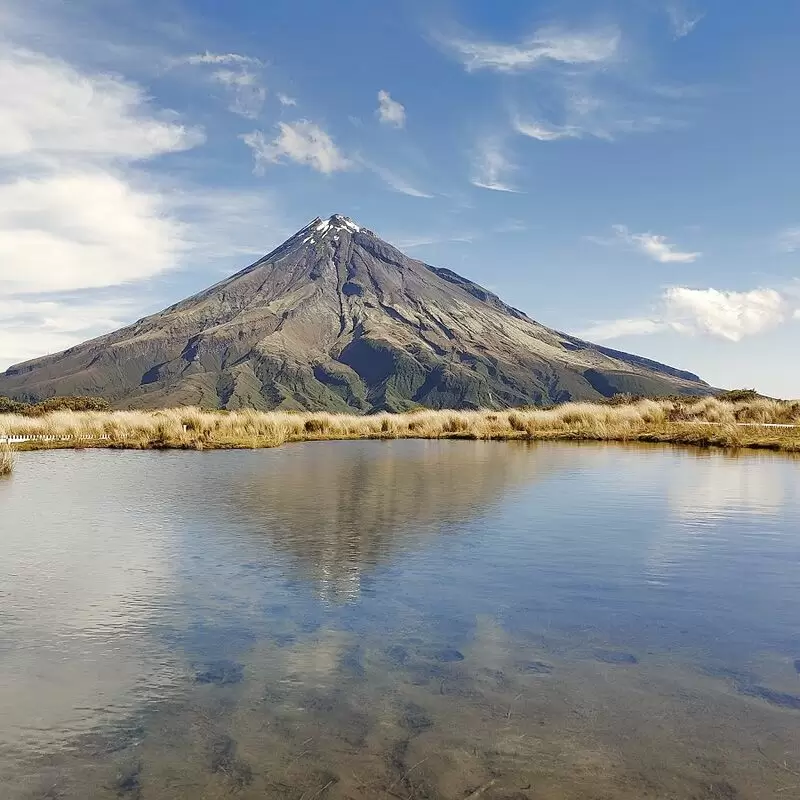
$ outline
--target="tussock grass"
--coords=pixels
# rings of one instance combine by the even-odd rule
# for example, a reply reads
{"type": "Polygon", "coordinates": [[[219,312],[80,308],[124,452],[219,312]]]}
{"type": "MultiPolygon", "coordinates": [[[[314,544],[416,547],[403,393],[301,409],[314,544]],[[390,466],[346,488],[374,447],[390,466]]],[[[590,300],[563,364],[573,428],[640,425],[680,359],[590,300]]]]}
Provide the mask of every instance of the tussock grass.
{"type": "Polygon", "coordinates": [[[568,439],[665,442],[726,447],[757,447],[800,452],[800,403],[765,399],[731,401],[712,398],[692,399],[636,400],[622,404],[569,403],[550,409],[530,408],[499,411],[422,410],[400,414],[346,415],[328,413],[242,410],[233,412],[205,411],[193,406],[152,411],[56,411],[36,418],[10,414],[0,415],[0,435],[42,435],[56,437],[42,446],[74,446],[77,437],[109,437],[103,440],[82,440],[82,444],[134,448],[209,448],[270,447],[293,441],[374,438],[568,439]],[[798,425],[798,428],[768,428],[766,424],[798,425]]]}
{"type": "Polygon", "coordinates": [[[13,449],[8,444],[0,443],[0,477],[8,476],[12,473],[15,465],[15,455],[13,449]]]}

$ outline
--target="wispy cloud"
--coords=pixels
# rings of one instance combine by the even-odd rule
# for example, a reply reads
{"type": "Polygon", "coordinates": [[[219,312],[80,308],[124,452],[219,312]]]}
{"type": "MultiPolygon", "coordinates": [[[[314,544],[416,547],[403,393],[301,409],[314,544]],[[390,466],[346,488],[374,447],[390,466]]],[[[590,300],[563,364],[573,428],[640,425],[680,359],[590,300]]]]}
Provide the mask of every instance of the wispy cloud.
{"type": "Polygon", "coordinates": [[[646,335],[669,331],[685,335],[707,335],[735,342],[770,330],[780,325],[787,319],[787,299],[778,290],[763,288],[744,292],[678,287],[671,287],[664,292],[658,308],[652,316],[635,317],[595,323],[580,333],[584,338],[599,341],[634,335],[646,335]]]}
{"type": "Polygon", "coordinates": [[[704,17],[705,13],[691,12],[685,3],[676,0],[667,6],[667,12],[671,28],[676,39],[689,35],[704,17]]]}
{"type": "Polygon", "coordinates": [[[392,191],[413,197],[422,198],[431,198],[434,196],[412,184],[409,180],[390,169],[371,162],[364,159],[358,159],[360,164],[377,175],[392,191]]]}
{"type": "Polygon", "coordinates": [[[289,161],[308,166],[321,173],[328,174],[353,168],[353,164],[338,148],[329,134],[317,125],[307,120],[302,120],[292,123],[278,123],[278,135],[270,142],[261,131],[254,131],[240,137],[253,152],[256,173],[262,173],[267,164],[279,164],[289,161]]]}
{"type": "Polygon", "coordinates": [[[612,226],[615,236],[611,238],[588,236],[589,240],[599,244],[610,245],[621,243],[641,252],[659,263],[691,263],[697,260],[703,254],[699,252],[679,251],[676,245],[670,243],[665,236],[651,233],[631,233],[627,226],[619,224],[612,226]]]}
{"type": "Polygon", "coordinates": [[[227,65],[248,66],[246,65],[259,66],[264,66],[264,64],[260,59],[245,55],[234,53],[214,53],[207,51],[205,53],[190,55],[175,59],[176,63],[184,63],[192,65],[213,65],[218,66],[227,65]]]}
{"type": "Polygon", "coordinates": [[[546,123],[533,120],[524,120],[518,116],[513,119],[513,127],[516,132],[527,137],[547,142],[570,138],[581,138],[588,132],[576,126],[567,125],[561,126],[557,126],[546,123]]]}
{"type": "Polygon", "coordinates": [[[228,89],[233,97],[229,109],[240,116],[253,119],[259,115],[263,107],[266,96],[266,89],[261,85],[259,77],[254,73],[244,69],[239,71],[224,69],[215,71],[212,75],[212,79],[228,89]]]}
{"type": "Polygon", "coordinates": [[[637,336],[655,334],[669,328],[662,320],[643,317],[631,317],[593,323],[592,325],[581,331],[579,335],[587,340],[601,342],[627,336],[637,336]]]}
{"type": "Polygon", "coordinates": [[[378,92],[378,99],[379,105],[376,113],[381,123],[398,128],[404,128],[406,120],[406,111],[404,106],[399,102],[393,99],[385,89],[378,92]]]}
{"type": "Polygon", "coordinates": [[[402,236],[392,237],[397,244],[397,247],[402,250],[411,249],[418,247],[438,244],[457,243],[470,244],[475,241],[476,236],[471,233],[458,233],[454,234],[436,234],[416,236],[402,236]]]}
{"type": "Polygon", "coordinates": [[[292,97],[282,93],[278,93],[277,98],[280,104],[285,107],[291,107],[296,106],[298,101],[292,97]]]}
{"type": "Polygon", "coordinates": [[[550,142],[567,139],[596,138],[611,142],[621,136],[646,133],[664,129],[673,129],[683,126],[682,122],[654,114],[640,113],[633,109],[621,108],[619,102],[585,94],[579,94],[574,91],[565,92],[564,105],[561,115],[565,120],[561,125],[517,113],[512,120],[512,127],[519,134],[544,142],[550,142]]]}
{"type": "Polygon", "coordinates": [[[229,110],[241,116],[252,119],[257,118],[261,112],[266,98],[267,92],[263,84],[261,72],[265,66],[264,62],[255,57],[236,53],[214,53],[208,51],[204,53],[173,58],[170,62],[171,66],[191,65],[201,67],[214,67],[208,74],[211,81],[224,87],[230,97],[229,110]]]}
{"type": "Polygon", "coordinates": [[[515,72],[533,69],[547,62],[558,62],[571,65],[596,64],[610,60],[616,55],[621,37],[619,28],[611,27],[581,31],[555,27],[541,28],[527,40],[514,44],[472,40],[468,38],[444,39],[445,46],[459,57],[468,71],[487,69],[502,72],[515,72]]]}
{"type": "Polygon", "coordinates": [[[800,251],[800,226],[785,229],[777,237],[777,246],[782,252],[791,253],[800,251]]]}
{"type": "Polygon", "coordinates": [[[520,232],[528,230],[528,226],[524,221],[517,219],[510,219],[496,225],[492,230],[492,232],[501,234],[506,233],[520,232]]]}
{"type": "Polygon", "coordinates": [[[471,183],[476,187],[503,192],[518,192],[518,190],[508,182],[507,176],[515,170],[515,166],[506,155],[499,139],[490,137],[480,141],[473,155],[471,183]]]}
{"type": "Polygon", "coordinates": [[[59,352],[79,342],[100,335],[123,325],[135,315],[136,311],[134,304],[122,298],[104,296],[100,300],[87,297],[68,301],[13,298],[0,306],[0,371],[13,364],[49,353],[59,352]]]}

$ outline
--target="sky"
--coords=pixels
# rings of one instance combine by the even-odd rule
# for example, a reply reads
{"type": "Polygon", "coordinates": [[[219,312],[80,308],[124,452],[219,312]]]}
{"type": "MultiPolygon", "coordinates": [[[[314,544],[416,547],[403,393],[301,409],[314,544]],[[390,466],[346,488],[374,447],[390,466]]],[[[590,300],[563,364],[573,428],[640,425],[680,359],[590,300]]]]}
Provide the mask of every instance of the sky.
{"type": "Polygon", "coordinates": [[[343,213],[416,258],[459,273],[485,286],[545,325],[693,371],[717,387],[753,387],[773,396],[800,397],[800,147],[800,47],[800,4],[793,0],[504,0],[339,0],[183,0],[0,0],[0,367],[65,348],[153,313],[249,265],[315,217],[343,213]]]}

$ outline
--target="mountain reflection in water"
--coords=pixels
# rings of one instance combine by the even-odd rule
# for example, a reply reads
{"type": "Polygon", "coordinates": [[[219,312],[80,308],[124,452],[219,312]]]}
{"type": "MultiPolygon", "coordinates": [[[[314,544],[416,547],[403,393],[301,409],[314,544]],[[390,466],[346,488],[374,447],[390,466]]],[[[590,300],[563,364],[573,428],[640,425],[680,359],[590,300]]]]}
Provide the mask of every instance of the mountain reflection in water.
{"type": "Polygon", "coordinates": [[[272,450],[196,453],[57,451],[21,454],[14,477],[0,484],[0,791],[1,800],[194,800],[198,798],[356,800],[388,798],[527,800],[680,798],[742,800],[790,797],[799,770],[800,702],[796,601],[800,593],[800,486],[797,461],[768,454],[728,455],[662,447],[441,441],[311,443],[272,450]]]}
{"type": "Polygon", "coordinates": [[[228,488],[218,508],[221,518],[234,519],[255,537],[266,536],[271,546],[288,556],[302,577],[314,581],[321,596],[335,603],[357,598],[363,575],[401,553],[424,545],[426,538],[454,529],[457,524],[486,514],[516,488],[553,473],[562,467],[565,458],[556,452],[525,443],[465,442],[448,443],[395,441],[370,443],[368,448],[359,443],[315,444],[284,451],[280,460],[254,462],[243,476],[228,488]]]}

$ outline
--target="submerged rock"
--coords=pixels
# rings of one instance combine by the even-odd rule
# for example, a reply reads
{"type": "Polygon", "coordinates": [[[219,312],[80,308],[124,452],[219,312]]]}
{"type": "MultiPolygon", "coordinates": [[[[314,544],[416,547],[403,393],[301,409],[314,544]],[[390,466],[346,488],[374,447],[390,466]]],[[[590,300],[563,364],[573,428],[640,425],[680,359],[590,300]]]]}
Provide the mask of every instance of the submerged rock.
{"type": "Polygon", "coordinates": [[[202,684],[227,685],[242,682],[244,671],[243,665],[229,660],[220,660],[201,665],[197,670],[195,676],[195,681],[202,684]]]}
{"type": "Polygon", "coordinates": [[[408,703],[405,708],[401,720],[401,725],[413,734],[419,734],[433,727],[434,722],[421,706],[414,703],[408,703]]]}
{"type": "Polygon", "coordinates": [[[132,765],[128,765],[120,769],[116,776],[113,787],[118,797],[128,800],[137,800],[141,795],[141,789],[140,776],[142,767],[140,762],[132,765]]]}
{"type": "Polygon", "coordinates": [[[211,742],[210,763],[210,768],[213,773],[224,773],[238,790],[252,783],[253,773],[251,767],[244,761],[236,757],[237,744],[229,735],[219,735],[211,742]]]}
{"type": "Polygon", "coordinates": [[[611,664],[638,664],[638,658],[630,653],[619,651],[599,650],[594,653],[595,659],[604,663],[611,664]]]}
{"type": "Polygon", "coordinates": [[[407,648],[398,644],[389,646],[385,651],[385,654],[392,663],[401,666],[408,663],[410,655],[407,648]]]}
{"type": "Polygon", "coordinates": [[[546,662],[538,661],[526,661],[520,663],[518,667],[520,671],[529,674],[552,674],[554,667],[546,662]]]}
{"type": "Polygon", "coordinates": [[[796,695],[778,691],[763,686],[750,684],[740,684],[736,686],[738,693],[748,696],[762,699],[769,703],[783,708],[795,710],[800,710],[800,695],[796,695]]]}
{"type": "Polygon", "coordinates": [[[444,663],[450,663],[464,661],[464,655],[458,650],[454,648],[442,648],[444,649],[435,650],[430,653],[430,657],[437,661],[444,663]]]}
{"type": "Polygon", "coordinates": [[[725,781],[708,784],[703,798],[707,798],[707,800],[737,800],[740,796],[738,790],[728,782],[725,781]]]}
{"type": "Polygon", "coordinates": [[[362,661],[362,654],[361,647],[357,645],[346,648],[341,657],[340,664],[343,670],[357,677],[363,677],[366,673],[362,661]]]}

